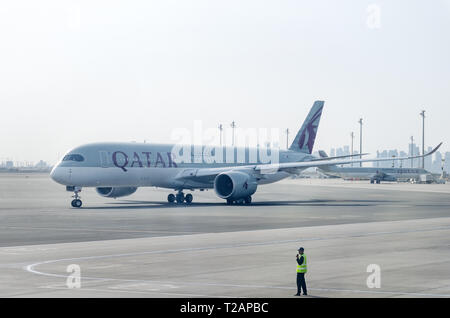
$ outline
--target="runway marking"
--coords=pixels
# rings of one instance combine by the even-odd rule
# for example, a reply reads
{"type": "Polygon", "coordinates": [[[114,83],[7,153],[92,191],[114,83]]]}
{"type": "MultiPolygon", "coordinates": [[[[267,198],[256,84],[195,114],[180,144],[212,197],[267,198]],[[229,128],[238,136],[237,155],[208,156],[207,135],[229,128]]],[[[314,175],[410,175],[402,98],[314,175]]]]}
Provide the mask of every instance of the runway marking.
{"type": "Polygon", "coordinates": [[[235,248],[253,246],[284,244],[288,243],[309,241],[332,240],[346,238],[375,236],[382,235],[399,234],[445,230],[450,230],[450,226],[443,226],[434,228],[411,230],[378,232],[360,233],[359,234],[335,236],[323,238],[306,238],[290,240],[284,240],[260,242],[242,243],[218,246],[185,248],[181,249],[172,249],[152,251],[128,253],[117,254],[99,255],[51,260],[36,263],[28,265],[24,269],[30,272],[41,275],[45,275],[46,274],[33,270],[34,267],[46,264],[59,262],[79,260],[99,259],[121,257],[155,254],[165,254],[185,252],[201,251],[214,249],[231,248],[235,248]]]}
{"type": "Polygon", "coordinates": [[[235,248],[253,246],[271,245],[291,243],[298,242],[311,241],[332,240],[345,238],[362,237],[396,234],[400,234],[422,232],[446,230],[450,230],[450,226],[441,226],[433,228],[412,230],[392,231],[360,233],[350,235],[341,235],[322,238],[319,237],[315,238],[307,238],[288,240],[284,240],[260,242],[244,243],[232,244],[219,246],[199,247],[176,249],[172,249],[152,251],[128,253],[117,254],[99,255],[51,260],[28,265],[25,269],[36,274],[41,274],[37,271],[33,271],[34,267],[50,263],[69,261],[80,260],[99,259],[121,257],[155,254],[165,254],[185,252],[202,251],[214,249],[231,248],[235,248]]]}
{"type": "MultiPolygon", "coordinates": [[[[208,247],[197,247],[177,249],[168,249],[164,250],[140,252],[116,254],[88,256],[44,261],[26,265],[23,269],[33,274],[51,277],[66,278],[66,275],[42,272],[35,269],[35,267],[58,262],[74,261],[98,259],[113,258],[154,254],[164,254],[222,249],[227,248],[235,248],[253,246],[284,244],[296,242],[331,240],[342,239],[356,237],[366,237],[383,235],[400,234],[420,232],[450,230],[450,226],[442,226],[433,228],[410,230],[392,231],[361,233],[357,233],[350,235],[341,235],[323,238],[317,237],[289,240],[284,240],[246,243],[242,243],[208,247]]],[[[92,277],[83,277],[83,280],[100,281],[132,282],[183,285],[210,286],[225,287],[248,288],[283,289],[287,289],[291,290],[294,287],[278,286],[248,285],[243,285],[220,283],[179,282],[146,280],[138,279],[127,279],[92,277]]],[[[395,291],[360,290],[344,289],[322,288],[310,288],[310,290],[336,292],[362,293],[377,294],[403,295],[418,296],[443,297],[450,297],[450,294],[416,293],[395,291]]]]}

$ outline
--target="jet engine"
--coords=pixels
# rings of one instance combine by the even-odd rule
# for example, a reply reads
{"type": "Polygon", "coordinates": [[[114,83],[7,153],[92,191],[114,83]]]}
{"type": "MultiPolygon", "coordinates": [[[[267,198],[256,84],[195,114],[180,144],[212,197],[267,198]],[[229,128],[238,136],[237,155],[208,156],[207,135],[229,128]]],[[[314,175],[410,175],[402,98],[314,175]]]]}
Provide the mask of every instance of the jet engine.
{"type": "Polygon", "coordinates": [[[97,187],[96,190],[98,194],[104,197],[114,198],[126,196],[133,194],[137,189],[137,187],[97,187]]]}
{"type": "Polygon", "coordinates": [[[257,183],[255,179],[248,174],[244,172],[236,171],[227,172],[221,173],[217,175],[214,181],[214,188],[216,193],[220,198],[224,199],[228,199],[235,200],[244,198],[250,196],[256,192],[257,187],[257,183]]]}

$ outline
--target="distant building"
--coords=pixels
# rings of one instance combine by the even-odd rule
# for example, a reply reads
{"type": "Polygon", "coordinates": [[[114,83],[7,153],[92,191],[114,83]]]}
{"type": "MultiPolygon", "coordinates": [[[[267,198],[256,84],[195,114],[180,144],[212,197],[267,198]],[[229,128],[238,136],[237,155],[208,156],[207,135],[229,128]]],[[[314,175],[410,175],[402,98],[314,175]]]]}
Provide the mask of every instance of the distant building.
{"type": "MultiPolygon", "coordinates": [[[[350,147],[347,145],[340,148],[335,148],[337,149],[332,148],[330,152],[330,156],[332,157],[337,156],[343,156],[350,155],[350,147]]],[[[348,165],[343,165],[346,166],[348,165]]]]}
{"type": "Polygon", "coordinates": [[[45,161],[41,160],[35,165],[35,168],[39,169],[44,170],[49,168],[48,164],[45,161]]]}
{"type": "MultiPolygon", "coordinates": [[[[419,147],[415,144],[413,142],[412,146],[410,143],[408,150],[408,156],[416,156],[420,154],[420,152],[419,147]]],[[[420,164],[420,159],[412,159],[414,160],[409,160],[408,167],[413,168],[417,168],[420,164]],[[411,163],[412,161],[412,165],[411,167],[411,163]]]]}
{"type": "Polygon", "coordinates": [[[432,162],[432,166],[430,170],[433,173],[441,173],[442,171],[442,154],[438,151],[437,151],[434,156],[435,159],[432,162]]]}
{"type": "Polygon", "coordinates": [[[0,170],[4,172],[42,172],[46,172],[50,171],[52,167],[48,165],[45,161],[41,160],[36,164],[32,164],[34,163],[30,161],[14,161],[8,160],[0,163],[0,170]]]}
{"type": "Polygon", "coordinates": [[[335,148],[331,148],[330,153],[330,157],[335,157],[336,156],[336,152],[335,148]]]}
{"type": "Polygon", "coordinates": [[[444,170],[449,173],[450,173],[450,152],[446,152],[445,154],[444,161],[445,159],[444,164],[444,170]]]}

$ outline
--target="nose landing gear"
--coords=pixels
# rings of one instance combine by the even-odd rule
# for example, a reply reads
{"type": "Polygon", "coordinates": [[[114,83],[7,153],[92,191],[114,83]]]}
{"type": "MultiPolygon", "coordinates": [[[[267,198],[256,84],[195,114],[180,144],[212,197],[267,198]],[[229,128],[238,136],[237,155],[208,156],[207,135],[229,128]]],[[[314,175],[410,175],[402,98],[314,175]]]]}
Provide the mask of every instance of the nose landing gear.
{"type": "Polygon", "coordinates": [[[82,201],[79,199],[73,199],[71,203],[72,207],[79,208],[82,206],[82,201]]]}
{"type": "Polygon", "coordinates": [[[68,192],[69,191],[73,191],[74,193],[75,194],[71,197],[75,198],[71,201],[71,206],[75,208],[79,208],[82,206],[82,202],[80,199],[79,192],[81,192],[81,187],[67,187],[68,192]]]}

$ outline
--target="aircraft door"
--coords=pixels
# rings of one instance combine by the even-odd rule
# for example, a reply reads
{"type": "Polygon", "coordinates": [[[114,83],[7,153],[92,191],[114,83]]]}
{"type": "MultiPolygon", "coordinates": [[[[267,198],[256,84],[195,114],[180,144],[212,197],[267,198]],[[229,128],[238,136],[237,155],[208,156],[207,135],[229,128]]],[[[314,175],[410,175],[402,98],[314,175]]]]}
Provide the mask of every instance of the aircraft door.
{"type": "Polygon", "coordinates": [[[103,168],[105,168],[109,167],[108,152],[106,151],[100,151],[99,153],[100,157],[100,161],[102,169],[103,168]]]}

